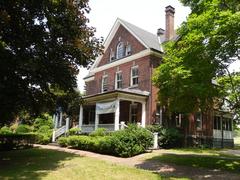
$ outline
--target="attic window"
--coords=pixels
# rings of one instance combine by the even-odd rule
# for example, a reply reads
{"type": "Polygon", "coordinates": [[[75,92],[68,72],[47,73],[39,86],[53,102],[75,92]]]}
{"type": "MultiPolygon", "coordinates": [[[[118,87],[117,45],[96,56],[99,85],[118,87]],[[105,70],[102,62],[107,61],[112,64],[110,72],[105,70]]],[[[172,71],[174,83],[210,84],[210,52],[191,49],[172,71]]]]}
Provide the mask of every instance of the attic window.
{"type": "Polygon", "coordinates": [[[115,53],[111,48],[110,53],[110,62],[114,60],[115,60],[115,53]]]}
{"type": "Polygon", "coordinates": [[[124,43],[123,42],[119,42],[117,46],[116,58],[118,59],[123,58],[125,54],[125,50],[124,43]]]}
{"type": "Polygon", "coordinates": [[[126,56],[131,55],[132,48],[130,44],[127,44],[126,47],[125,54],[126,56]]]}

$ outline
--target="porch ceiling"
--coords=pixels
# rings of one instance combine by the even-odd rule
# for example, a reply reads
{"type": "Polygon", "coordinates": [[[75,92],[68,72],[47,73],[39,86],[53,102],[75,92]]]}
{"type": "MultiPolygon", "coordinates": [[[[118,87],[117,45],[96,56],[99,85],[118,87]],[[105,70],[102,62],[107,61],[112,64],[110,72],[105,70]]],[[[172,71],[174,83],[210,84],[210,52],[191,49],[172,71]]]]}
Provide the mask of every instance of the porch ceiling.
{"type": "Polygon", "coordinates": [[[122,89],[124,90],[118,90],[110,91],[98,94],[87,96],[83,97],[85,104],[92,104],[97,102],[101,102],[114,100],[118,98],[118,99],[123,100],[138,102],[146,102],[146,100],[148,97],[150,93],[145,91],[135,90],[126,90],[122,89]]]}

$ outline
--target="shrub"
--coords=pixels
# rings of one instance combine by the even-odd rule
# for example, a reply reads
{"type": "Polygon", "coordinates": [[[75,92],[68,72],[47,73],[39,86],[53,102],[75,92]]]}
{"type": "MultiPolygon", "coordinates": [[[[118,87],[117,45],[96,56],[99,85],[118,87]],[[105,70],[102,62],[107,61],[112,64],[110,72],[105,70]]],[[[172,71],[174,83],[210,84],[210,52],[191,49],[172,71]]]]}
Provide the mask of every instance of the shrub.
{"type": "Polygon", "coordinates": [[[51,116],[47,114],[44,114],[40,116],[35,119],[33,126],[35,131],[37,131],[37,130],[41,128],[39,127],[45,126],[49,126],[50,129],[54,128],[53,127],[53,120],[51,116]]]}
{"type": "Polygon", "coordinates": [[[81,131],[81,129],[79,128],[74,127],[74,128],[69,129],[67,133],[69,136],[70,134],[70,136],[79,134],[81,131]]]}
{"type": "Polygon", "coordinates": [[[0,134],[12,134],[13,133],[9,127],[5,126],[3,126],[0,130],[0,134]]]}
{"type": "Polygon", "coordinates": [[[62,147],[67,147],[68,145],[68,137],[60,137],[59,139],[58,137],[57,143],[62,147]]]}
{"type": "Polygon", "coordinates": [[[35,143],[35,139],[36,135],[34,134],[1,134],[0,137],[0,150],[7,150],[18,149],[23,148],[30,147],[35,143]]]}
{"type": "Polygon", "coordinates": [[[177,129],[173,128],[165,129],[165,128],[161,130],[159,136],[159,146],[165,148],[170,148],[177,147],[181,146],[182,138],[182,136],[177,129]]]}
{"type": "Polygon", "coordinates": [[[94,133],[90,136],[75,136],[77,135],[66,137],[62,137],[58,139],[58,142],[60,146],[69,146],[76,149],[87,150],[97,152],[99,153],[110,154],[123,157],[128,157],[133,156],[139,154],[143,152],[152,145],[152,143],[153,137],[151,132],[146,129],[142,128],[138,128],[137,126],[132,126],[132,124],[129,128],[122,130],[114,132],[110,135],[104,137],[101,129],[101,133],[94,133]]]}
{"type": "Polygon", "coordinates": [[[21,124],[17,126],[19,127],[16,128],[16,133],[18,134],[29,133],[33,131],[33,128],[30,126],[25,124],[21,124]]]}
{"type": "Polygon", "coordinates": [[[12,132],[16,132],[17,126],[18,128],[18,123],[15,123],[10,126],[10,129],[12,132]]]}
{"type": "Polygon", "coordinates": [[[104,128],[99,128],[97,129],[89,134],[89,135],[94,137],[99,136],[104,136],[108,135],[108,133],[106,129],[104,128]]]}
{"type": "Polygon", "coordinates": [[[44,125],[40,127],[36,132],[37,138],[36,142],[39,144],[46,144],[50,143],[52,135],[52,129],[50,129],[50,127],[46,125],[44,125]]]}
{"type": "Polygon", "coordinates": [[[125,157],[129,157],[142,153],[148,148],[152,145],[153,137],[151,132],[144,128],[139,128],[136,126],[130,125],[129,127],[123,130],[117,131],[112,134],[111,139],[111,143],[113,150],[114,154],[118,156],[125,157]]]}
{"type": "Polygon", "coordinates": [[[145,128],[147,129],[153,133],[155,132],[159,132],[158,133],[162,131],[163,127],[160,125],[149,125],[145,128]]]}

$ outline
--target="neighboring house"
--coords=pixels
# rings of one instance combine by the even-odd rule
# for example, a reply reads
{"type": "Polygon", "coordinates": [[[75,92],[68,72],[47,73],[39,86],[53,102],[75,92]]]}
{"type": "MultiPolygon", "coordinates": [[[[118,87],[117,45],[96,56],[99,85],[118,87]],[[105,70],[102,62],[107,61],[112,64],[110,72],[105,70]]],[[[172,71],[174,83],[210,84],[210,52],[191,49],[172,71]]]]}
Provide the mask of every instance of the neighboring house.
{"type": "Polygon", "coordinates": [[[182,132],[185,138],[185,144],[193,144],[207,142],[215,146],[228,145],[233,146],[232,127],[232,119],[229,113],[227,114],[212,110],[205,114],[199,113],[188,115],[176,114],[170,119],[164,112],[164,108],[160,107],[157,96],[158,90],[152,83],[152,77],[154,69],[161,63],[163,52],[162,43],[176,38],[174,27],[174,17],[175,9],[170,6],[166,6],[166,30],[158,29],[157,34],[153,34],[123,20],[117,19],[113,27],[104,44],[105,49],[103,55],[97,59],[90,69],[89,74],[85,79],[86,85],[86,95],[84,98],[85,103],[80,108],[79,125],[83,132],[91,132],[98,128],[105,128],[111,131],[119,130],[121,122],[127,123],[140,123],[142,127],[151,124],[160,124],[167,127],[176,127],[182,132]],[[199,137],[202,142],[197,141],[199,137]]]}

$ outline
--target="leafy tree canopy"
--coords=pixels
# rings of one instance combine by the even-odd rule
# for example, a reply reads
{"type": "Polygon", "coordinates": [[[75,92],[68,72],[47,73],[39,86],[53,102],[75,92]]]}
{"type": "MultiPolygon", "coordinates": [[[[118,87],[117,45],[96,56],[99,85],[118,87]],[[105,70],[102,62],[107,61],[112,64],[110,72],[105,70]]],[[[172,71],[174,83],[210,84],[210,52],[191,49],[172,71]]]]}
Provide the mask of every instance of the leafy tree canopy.
{"type": "Polygon", "coordinates": [[[227,69],[232,62],[239,61],[240,39],[240,2],[237,0],[233,1],[223,0],[180,0],[183,4],[190,7],[192,11],[186,22],[184,22],[178,30],[178,40],[174,42],[168,42],[165,46],[165,55],[163,59],[163,63],[157,69],[153,80],[159,88],[159,97],[162,104],[168,106],[172,111],[185,112],[190,112],[198,110],[199,108],[203,110],[213,103],[213,99],[219,96],[220,87],[213,84],[212,80],[219,76],[229,74],[227,69]]]}
{"type": "Polygon", "coordinates": [[[88,0],[74,1],[74,6],[71,1],[63,0],[1,0],[0,3],[0,117],[0,121],[7,120],[11,118],[23,109],[38,111],[44,104],[48,104],[48,100],[51,100],[53,95],[50,91],[50,85],[55,85],[65,91],[72,91],[76,85],[76,76],[78,73],[79,66],[88,66],[92,61],[101,51],[101,40],[94,37],[95,29],[87,25],[88,21],[86,15],[90,10],[88,4],[88,0]]]}

